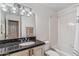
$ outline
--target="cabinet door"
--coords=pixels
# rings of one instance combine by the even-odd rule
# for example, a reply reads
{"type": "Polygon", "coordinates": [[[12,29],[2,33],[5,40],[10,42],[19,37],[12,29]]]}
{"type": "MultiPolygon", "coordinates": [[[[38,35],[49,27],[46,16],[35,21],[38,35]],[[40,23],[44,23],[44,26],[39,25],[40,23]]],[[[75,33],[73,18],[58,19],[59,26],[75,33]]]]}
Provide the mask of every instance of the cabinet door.
{"type": "Polygon", "coordinates": [[[36,56],[43,56],[44,54],[43,46],[41,46],[33,48],[33,55],[36,56]]]}
{"type": "Polygon", "coordinates": [[[29,50],[25,50],[11,54],[9,55],[12,56],[29,56],[29,50]]]}

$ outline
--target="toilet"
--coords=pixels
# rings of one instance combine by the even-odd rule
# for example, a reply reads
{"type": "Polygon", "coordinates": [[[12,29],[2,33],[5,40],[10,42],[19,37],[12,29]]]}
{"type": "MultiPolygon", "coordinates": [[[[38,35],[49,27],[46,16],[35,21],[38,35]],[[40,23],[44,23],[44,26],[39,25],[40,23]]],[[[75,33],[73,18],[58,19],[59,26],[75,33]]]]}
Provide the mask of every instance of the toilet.
{"type": "Polygon", "coordinates": [[[46,51],[44,52],[46,56],[59,56],[59,55],[54,49],[50,49],[49,46],[49,41],[44,41],[45,43],[44,49],[45,48],[44,50],[46,51]]]}
{"type": "Polygon", "coordinates": [[[60,55],[56,52],[52,50],[49,50],[45,52],[45,55],[50,56],[58,56],[60,55]]]}
{"type": "Polygon", "coordinates": [[[64,52],[58,48],[56,47],[58,46],[51,47],[50,49],[49,45],[49,41],[45,41],[45,49],[43,50],[45,50],[44,54],[47,56],[73,56],[69,54],[65,52],[64,52]]]}

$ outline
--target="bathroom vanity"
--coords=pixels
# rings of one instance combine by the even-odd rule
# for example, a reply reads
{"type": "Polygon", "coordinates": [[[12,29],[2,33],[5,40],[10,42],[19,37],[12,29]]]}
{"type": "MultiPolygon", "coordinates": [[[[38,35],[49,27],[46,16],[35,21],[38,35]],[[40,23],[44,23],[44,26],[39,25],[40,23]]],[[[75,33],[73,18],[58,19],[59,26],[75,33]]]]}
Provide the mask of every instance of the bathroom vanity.
{"type": "Polygon", "coordinates": [[[29,40],[29,42],[35,42],[33,44],[28,44],[28,45],[19,45],[24,43],[27,43],[27,41],[26,42],[21,42],[21,40],[25,39],[25,38],[17,38],[17,39],[11,39],[7,41],[7,40],[1,42],[4,42],[2,43],[0,42],[0,54],[1,56],[43,56],[44,55],[44,48],[43,48],[45,43],[43,42],[38,40],[29,40]],[[3,44],[3,43],[5,43],[3,44]],[[7,43],[8,42],[8,43],[7,43]]]}
{"type": "MultiPolygon", "coordinates": [[[[7,56],[30,56],[34,55],[35,56],[40,56],[44,54],[43,48],[45,43],[41,41],[35,39],[33,36],[36,36],[36,15],[37,14],[33,13],[29,16],[25,15],[26,14],[22,15],[18,13],[21,11],[19,11],[15,13],[10,12],[6,12],[1,9],[0,10],[0,56],[4,56],[2,55],[7,56]],[[25,37],[29,38],[29,40],[25,40],[26,38],[25,37]]],[[[16,5],[17,7],[21,6],[19,7],[23,7],[19,4],[13,4],[11,5],[16,5]]],[[[7,11],[12,11],[10,9],[11,9],[10,7],[9,10],[7,11]]],[[[29,8],[30,10],[30,7],[29,8]]]]}
{"type": "Polygon", "coordinates": [[[43,51],[43,46],[37,46],[39,47],[35,47],[28,49],[27,49],[17,52],[10,54],[7,55],[9,56],[41,56],[45,54],[41,51],[43,51]]]}

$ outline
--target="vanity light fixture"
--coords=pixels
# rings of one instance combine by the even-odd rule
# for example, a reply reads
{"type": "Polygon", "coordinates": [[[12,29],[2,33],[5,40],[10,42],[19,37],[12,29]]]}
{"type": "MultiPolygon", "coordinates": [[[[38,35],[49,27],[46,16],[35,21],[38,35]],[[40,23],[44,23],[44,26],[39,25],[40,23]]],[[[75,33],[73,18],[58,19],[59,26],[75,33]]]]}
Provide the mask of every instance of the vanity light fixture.
{"type": "Polygon", "coordinates": [[[3,11],[7,11],[6,5],[2,4],[1,3],[1,8],[3,11]]]}
{"type": "Polygon", "coordinates": [[[32,9],[29,7],[23,6],[19,4],[15,3],[13,4],[9,3],[11,4],[7,3],[9,4],[5,3],[2,3],[0,7],[1,7],[1,9],[5,12],[14,13],[15,14],[24,15],[31,16],[32,14],[32,9]]]}

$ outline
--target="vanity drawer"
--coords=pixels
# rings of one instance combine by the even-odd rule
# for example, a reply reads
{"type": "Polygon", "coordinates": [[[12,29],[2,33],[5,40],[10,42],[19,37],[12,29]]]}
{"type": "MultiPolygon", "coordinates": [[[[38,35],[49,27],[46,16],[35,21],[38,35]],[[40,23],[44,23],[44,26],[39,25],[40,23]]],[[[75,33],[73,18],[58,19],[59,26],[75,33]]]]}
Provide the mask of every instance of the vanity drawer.
{"type": "Polygon", "coordinates": [[[10,54],[10,56],[29,56],[29,50],[24,50],[22,51],[10,54]]]}

